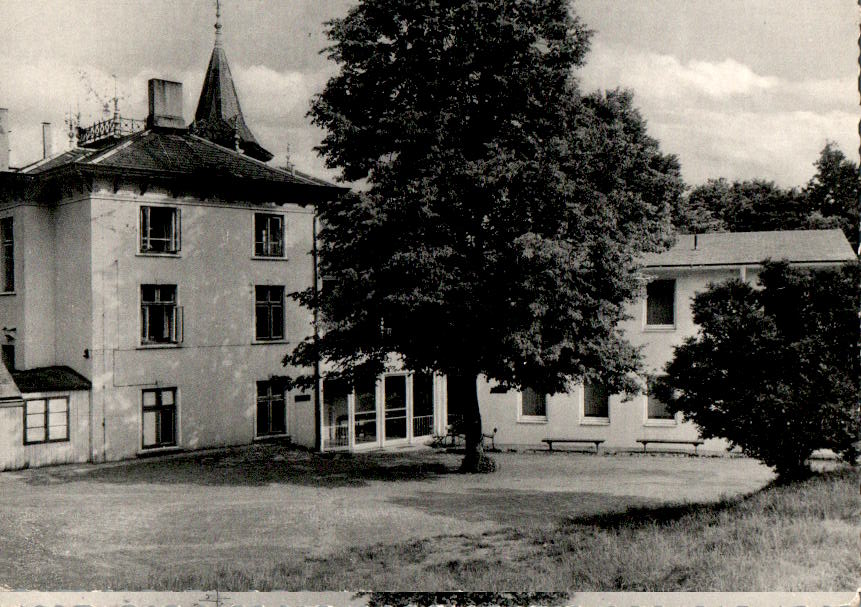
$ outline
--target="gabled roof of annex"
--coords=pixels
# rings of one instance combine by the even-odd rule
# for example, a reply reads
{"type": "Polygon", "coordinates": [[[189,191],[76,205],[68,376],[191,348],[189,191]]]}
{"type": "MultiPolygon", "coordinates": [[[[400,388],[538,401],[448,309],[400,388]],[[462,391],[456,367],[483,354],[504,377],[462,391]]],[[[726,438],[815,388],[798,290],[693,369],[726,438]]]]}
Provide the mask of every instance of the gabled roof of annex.
{"type": "Polygon", "coordinates": [[[785,259],[794,263],[841,263],[857,259],[842,230],[837,229],[815,230],[707,233],[679,235],[674,246],[665,252],[647,254],[644,258],[644,267],[687,267],[756,265],[767,259],[785,259]]]}

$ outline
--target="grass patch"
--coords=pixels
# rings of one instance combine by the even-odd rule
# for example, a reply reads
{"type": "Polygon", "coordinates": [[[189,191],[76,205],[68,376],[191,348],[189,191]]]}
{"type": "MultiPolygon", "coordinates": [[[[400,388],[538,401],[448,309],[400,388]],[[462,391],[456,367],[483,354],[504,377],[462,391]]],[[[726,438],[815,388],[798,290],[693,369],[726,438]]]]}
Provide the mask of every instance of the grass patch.
{"type": "MultiPolygon", "coordinates": [[[[859,469],[844,467],[789,486],[771,485],[751,495],[708,505],[683,505],[633,508],[620,513],[574,518],[544,527],[530,526],[475,535],[443,536],[391,545],[347,549],[324,558],[293,561],[251,571],[222,566],[204,575],[165,571],[135,583],[137,587],[155,589],[202,588],[316,590],[371,588],[378,590],[448,590],[465,589],[500,591],[513,588],[565,591],[821,591],[851,588],[857,581],[858,563],[857,546],[861,517],[858,498],[859,469]]],[[[115,587],[129,587],[128,580],[117,580],[115,587]]]]}

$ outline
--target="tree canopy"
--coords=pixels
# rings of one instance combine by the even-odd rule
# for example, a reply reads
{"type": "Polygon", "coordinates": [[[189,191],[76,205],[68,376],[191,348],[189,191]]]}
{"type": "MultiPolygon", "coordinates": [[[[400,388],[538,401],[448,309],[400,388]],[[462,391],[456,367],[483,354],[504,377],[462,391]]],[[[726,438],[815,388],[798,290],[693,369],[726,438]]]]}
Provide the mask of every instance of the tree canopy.
{"type": "MultiPolygon", "coordinates": [[[[503,385],[555,393],[588,375],[615,389],[632,388],[630,373],[639,367],[639,354],[616,329],[624,304],[638,293],[636,258],[645,251],[661,251],[671,241],[671,217],[680,204],[682,185],[676,158],[661,153],[627,91],[581,95],[573,71],[584,62],[590,33],[562,0],[470,0],[456,3],[416,2],[409,0],[363,0],[343,18],[329,23],[330,56],[341,68],[314,100],[309,115],[327,133],[319,149],[330,167],[339,168],[345,181],[366,180],[366,191],[320,206],[319,267],[326,284],[322,292],[304,291],[297,299],[318,312],[321,336],[301,343],[287,358],[292,364],[310,364],[319,354],[335,377],[381,372],[394,352],[408,369],[471,377],[483,375],[503,385]]],[[[473,418],[481,426],[476,403],[473,418]]]]}
{"type": "Polygon", "coordinates": [[[815,449],[829,448],[853,460],[856,454],[854,445],[861,434],[861,410],[859,406],[859,380],[858,293],[861,268],[857,262],[838,270],[814,270],[794,268],[783,262],[767,262],[759,277],[759,289],[739,280],[713,285],[694,297],[692,311],[700,332],[675,349],[674,358],[666,365],[666,375],[658,379],[657,394],[697,425],[703,438],[724,437],[748,455],[774,467],[785,478],[797,477],[807,470],[805,462],[815,449]]]}
{"type": "Polygon", "coordinates": [[[692,188],[685,198],[685,204],[675,220],[676,226],[683,232],[760,231],[829,228],[840,228],[856,251],[859,243],[859,166],[849,160],[833,142],[827,142],[815,164],[816,173],[803,188],[782,188],[772,182],[759,179],[730,182],[723,178],[709,180],[704,184],[692,188]]]}

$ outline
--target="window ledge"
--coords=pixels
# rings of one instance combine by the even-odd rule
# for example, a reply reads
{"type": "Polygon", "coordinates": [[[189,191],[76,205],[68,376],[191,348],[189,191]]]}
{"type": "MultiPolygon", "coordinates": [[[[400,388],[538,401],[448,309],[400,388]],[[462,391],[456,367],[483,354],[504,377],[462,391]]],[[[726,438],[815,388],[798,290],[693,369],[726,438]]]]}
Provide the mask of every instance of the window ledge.
{"type": "Polygon", "coordinates": [[[282,434],[272,434],[259,436],[255,436],[252,440],[253,442],[282,441],[290,438],[290,433],[284,433],[282,434]]]}
{"type": "Polygon", "coordinates": [[[138,345],[136,349],[141,350],[173,349],[177,349],[182,348],[182,344],[176,343],[155,343],[151,344],[142,344],[138,345]]]}
{"type": "Polygon", "coordinates": [[[161,252],[143,252],[139,251],[134,255],[137,257],[146,257],[169,258],[181,258],[182,256],[180,252],[175,253],[161,252]]]}
{"type": "Polygon", "coordinates": [[[591,418],[587,417],[583,417],[580,421],[580,425],[589,426],[609,426],[610,422],[609,418],[599,418],[595,417],[591,418]]]}
{"type": "Polygon", "coordinates": [[[172,446],[156,447],[142,448],[135,454],[139,457],[145,457],[149,455],[160,455],[174,453],[183,451],[183,448],[177,445],[170,445],[172,446]]]}
{"type": "Polygon", "coordinates": [[[678,426],[678,422],[674,419],[647,419],[643,425],[649,427],[673,427],[678,426]]]}
{"type": "Polygon", "coordinates": [[[522,416],[517,419],[517,423],[526,424],[547,424],[548,422],[547,417],[529,416],[522,416]]]}
{"type": "Polygon", "coordinates": [[[66,438],[64,439],[54,439],[42,441],[23,442],[23,446],[27,447],[28,446],[47,445],[70,444],[70,438],[66,438]]]}
{"type": "Polygon", "coordinates": [[[289,340],[285,339],[261,340],[254,339],[256,340],[252,340],[251,345],[276,345],[281,344],[279,345],[290,344],[289,340]]]}
{"type": "Polygon", "coordinates": [[[676,330],[676,325],[646,325],[643,329],[644,332],[671,332],[676,330]]]}
{"type": "Polygon", "coordinates": [[[286,261],[289,259],[285,256],[262,256],[252,255],[251,258],[252,260],[273,261],[286,261]]]}
{"type": "Polygon", "coordinates": [[[17,294],[16,291],[2,291],[1,293],[0,291],[0,296],[13,296],[17,294]]]}

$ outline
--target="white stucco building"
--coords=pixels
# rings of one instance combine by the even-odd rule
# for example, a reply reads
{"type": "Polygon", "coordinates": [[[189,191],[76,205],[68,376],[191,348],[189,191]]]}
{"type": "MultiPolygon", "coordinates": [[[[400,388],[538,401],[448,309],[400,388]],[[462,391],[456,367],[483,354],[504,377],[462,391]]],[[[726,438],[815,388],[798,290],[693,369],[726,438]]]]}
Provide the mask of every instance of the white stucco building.
{"type": "MultiPolygon", "coordinates": [[[[643,348],[645,366],[650,373],[659,375],[673,354],[673,348],[698,331],[690,309],[694,294],[704,290],[708,284],[738,278],[755,284],[763,259],[786,259],[796,266],[815,268],[833,268],[856,258],[851,247],[841,230],[814,230],[681,235],[672,249],[660,254],[650,254],[644,261],[643,275],[649,280],[642,298],[628,308],[630,319],[621,326],[629,342],[643,348]]],[[[540,446],[545,438],[573,438],[602,440],[601,449],[645,449],[640,439],[691,441],[698,439],[696,428],[678,413],[667,410],[663,403],[644,393],[626,402],[621,395],[608,394],[597,386],[579,387],[570,393],[545,396],[512,392],[501,394],[492,393],[491,385],[482,385],[479,398],[485,431],[497,428],[496,443],[505,446],[540,446]]],[[[723,440],[708,440],[698,450],[723,451],[726,446],[723,440]]],[[[693,450],[691,445],[680,444],[665,447],[693,450]]]]}

